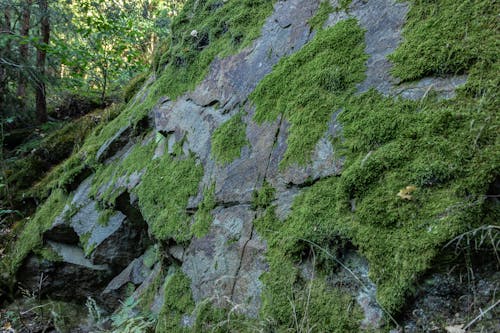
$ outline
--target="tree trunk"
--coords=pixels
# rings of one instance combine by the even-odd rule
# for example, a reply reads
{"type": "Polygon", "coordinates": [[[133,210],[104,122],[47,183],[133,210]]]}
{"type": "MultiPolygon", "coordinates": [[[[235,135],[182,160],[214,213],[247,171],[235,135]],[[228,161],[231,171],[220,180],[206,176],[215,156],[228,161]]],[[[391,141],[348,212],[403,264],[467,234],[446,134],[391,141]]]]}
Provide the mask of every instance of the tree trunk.
{"type": "MultiPolygon", "coordinates": [[[[2,116],[5,116],[5,97],[7,92],[6,89],[8,77],[7,69],[4,64],[0,64],[0,109],[2,113],[2,116]]],[[[3,20],[0,25],[1,29],[0,34],[7,35],[11,35],[11,25],[10,10],[10,6],[7,5],[4,10],[3,20]]],[[[0,56],[9,56],[11,52],[11,46],[10,39],[8,39],[4,49],[0,51],[0,56]]]]}
{"type": "MultiPolygon", "coordinates": [[[[29,36],[30,26],[31,10],[32,0],[26,0],[23,7],[22,14],[20,33],[21,37],[28,38],[29,36]]],[[[19,72],[18,77],[17,97],[21,105],[23,109],[25,105],[26,89],[27,81],[26,70],[24,69],[19,72]]],[[[19,47],[20,63],[24,65],[29,64],[29,46],[27,42],[23,40],[19,47]]]]}
{"type": "Polygon", "coordinates": [[[49,17],[48,4],[47,0],[38,0],[41,18],[40,24],[40,36],[43,43],[37,47],[37,67],[39,75],[37,80],[36,89],[36,113],[38,122],[43,123],[47,121],[46,91],[45,82],[45,76],[46,48],[49,42],[50,36],[50,21],[49,17]]]}

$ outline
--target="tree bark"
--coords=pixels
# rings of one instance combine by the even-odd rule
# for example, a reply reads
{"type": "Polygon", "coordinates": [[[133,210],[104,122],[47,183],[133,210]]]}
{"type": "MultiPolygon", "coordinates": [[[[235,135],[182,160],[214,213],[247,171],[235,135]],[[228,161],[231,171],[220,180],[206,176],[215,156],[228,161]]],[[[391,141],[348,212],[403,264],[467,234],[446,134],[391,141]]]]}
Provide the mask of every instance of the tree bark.
{"type": "MultiPolygon", "coordinates": [[[[22,13],[20,33],[21,37],[25,38],[29,37],[30,25],[32,0],[26,0],[23,7],[22,13]]],[[[18,75],[17,97],[21,105],[23,109],[25,105],[26,89],[27,81],[26,70],[21,70],[18,75]]],[[[24,40],[19,47],[20,63],[25,65],[29,63],[29,45],[24,40]]]]}
{"type": "Polygon", "coordinates": [[[45,67],[46,57],[46,48],[48,45],[50,38],[50,20],[47,0],[38,0],[41,18],[40,29],[40,36],[43,43],[37,47],[37,68],[39,73],[36,86],[36,113],[38,122],[43,123],[47,121],[46,91],[45,80],[45,75],[46,71],[45,67]]]}

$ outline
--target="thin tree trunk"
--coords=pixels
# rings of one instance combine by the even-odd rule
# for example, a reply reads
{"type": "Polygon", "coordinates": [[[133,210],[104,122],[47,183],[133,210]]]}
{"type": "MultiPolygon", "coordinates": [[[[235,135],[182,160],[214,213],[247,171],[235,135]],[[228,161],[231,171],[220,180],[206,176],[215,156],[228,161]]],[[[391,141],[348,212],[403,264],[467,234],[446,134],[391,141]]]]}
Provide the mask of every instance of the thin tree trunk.
{"type": "MultiPolygon", "coordinates": [[[[2,112],[2,116],[4,116],[5,108],[4,103],[5,105],[5,98],[7,91],[6,92],[7,78],[7,70],[6,65],[0,64],[0,109],[2,112]]],[[[11,25],[10,10],[10,6],[7,5],[4,10],[4,18],[0,26],[2,30],[0,34],[9,35],[11,34],[11,25]]],[[[5,46],[4,50],[0,51],[1,56],[9,56],[11,52],[11,44],[10,39],[7,39],[7,42],[5,46]]]]}
{"type": "MultiPolygon", "coordinates": [[[[26,0],[23,7],[20,32],[21,37],[29,37],[30,26],[31,10],[32,0],[26,0]]],[[[18,77],[17,97],[23,108],[24,108],[25,104],[26,88],[27,82],[27,78],[26,73],[23,73],[23,71],[20,71],[18,77]]],[[[29,60],[29,45],[24,40],[19,47],[19,51],[20,59],[21,64],[28,64],[29,60]]]]}
{"type": "Polygon", "coordinates": [[[39,75],[36,86],[36,113],[38,122],[43,123],[47,121],[46,91],[45,82],[45,78],[46,46],[48,45],[50,38],[50,21],[47,0],[38,0],[41,17],[41,21],[40,32],[42,43],[37,50],[37,67],[39,75]]]}

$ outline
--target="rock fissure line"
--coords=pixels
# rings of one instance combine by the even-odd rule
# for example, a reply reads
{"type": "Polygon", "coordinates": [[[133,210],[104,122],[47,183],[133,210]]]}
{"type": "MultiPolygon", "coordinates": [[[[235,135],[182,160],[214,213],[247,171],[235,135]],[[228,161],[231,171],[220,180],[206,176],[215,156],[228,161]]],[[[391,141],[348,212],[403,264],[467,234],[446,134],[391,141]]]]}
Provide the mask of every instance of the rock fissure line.
{"type": "MultiPolygon", "coordinates": [[[[258,218],[259,213],[260,212],[256,211],[253,217],[252,224],[250,232],[250,236],[245,242],[242,249],[240,257],[239,262],[234,278],[230,296],[231,296],[232,302],[234,298],[234,294],[239,275],[246,251],[249,242],[253,239],[255,231],[255,227],[253,221],[258,218]]],[[[279,120],[275,135],[273,141],[272,147],[274,148],[276,144],[279,137],[281,127],[283,119],[282,115],[279,120]]],[[[271,161],[274,149],[270,149],[269,156],[268,154],[266,169],[265,168],[263,183],[267,179],[267,175],[271,161]]],[[[257,178],[254,188],[257,188],[259,180],[257,178]]]]}

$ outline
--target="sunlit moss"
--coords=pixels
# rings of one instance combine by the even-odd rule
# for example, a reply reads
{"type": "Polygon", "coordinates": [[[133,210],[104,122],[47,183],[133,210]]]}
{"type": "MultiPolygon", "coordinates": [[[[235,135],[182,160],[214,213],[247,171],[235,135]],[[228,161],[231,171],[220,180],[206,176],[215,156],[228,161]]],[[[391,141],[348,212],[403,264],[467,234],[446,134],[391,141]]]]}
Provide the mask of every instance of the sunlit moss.
{"type": "Polygon", "coordinates": [[[312,153],[317,142],[325,134],[331,114],[341,108],[345,98],[355,90],[355,84],[361,81],[364,77],[365,62],[367,58],[364,52],[364,34],[354,18],[337,23],[334,27],[319,31],[313,40],[307,44],[298,52],[289,57],[283,58],[275,67],[272,72],[264,78],[251,95],[251,99],[256,104],[255,120],[260,123],[266,121],[275,121],[280,114],[290,123],[287,142],[287,150],[281,163],[282,167],[293,163],[304,164],[310,161],[312,153]]]}
{"type": "Polygon", "coordinates": [[[266,18],[272,13],[274,0],[251,0],[231,1],[209,0],[188,0],[179,16],[175,18],[172,24],[172,34],[166,56],[161,57],[161,62],[159,66],[164,68],[159,79],[161,83],[161,89],[171,98],[175,98],[192,89],[205,77],[208,72],[209,66],[216,56],[223,57],[234,53],[249,45],[260,34],[262,26],[266,18]]]}
{"type": "Polygon", "coordinates": [[[187,241],[191,238],[190,219],[186,212],[186,208],[189,197],[197,194],[199,183],[203,175],[203,168],[192,155],[185,158],[177,159],[167,154],[160,158],[155,159],[150,162],[140,184],[135,191],[137,193],[139,201],[139,207],[143,216],[150,226],[152,234],[159,240],[165,240],[171,238],[178,242],[183,242],[187,241]]]}
{"type": "Polygon", "coordinates": [[[497,19],[492,13],[498,12],[500,8],[498,3],[485,0],[466,0],[460,1],[448,0],[432,1],[412,0],[410,11],[407,15],[408,19],[403,32],[404,41],[401,45],[389,58],[394,62],[393,74],[405,80],[414,80],[422,77],[434,75],[438,76],[467,73],[475,63],[493,63],[498,61],[498,50],[500,46],[498,38],[499,29],[497,19]]]}

